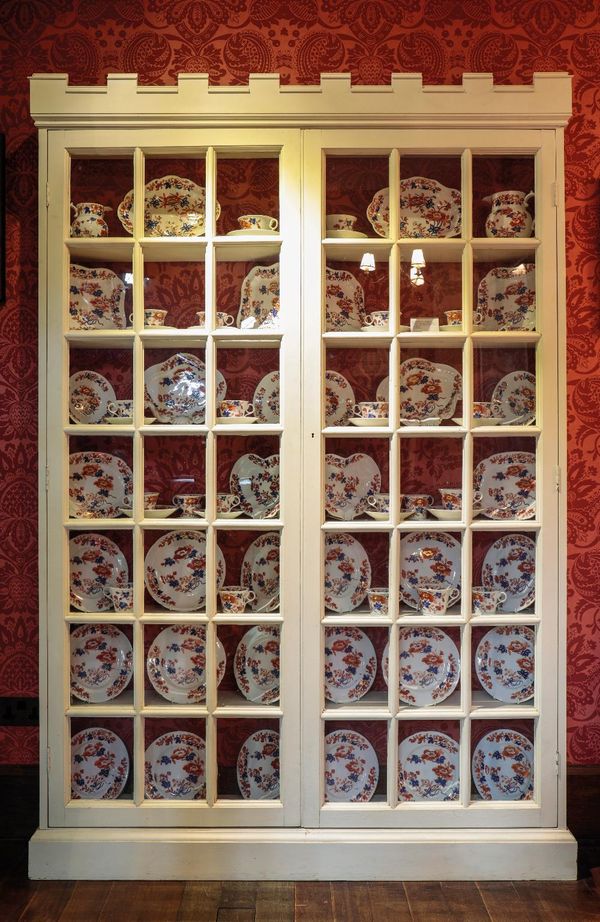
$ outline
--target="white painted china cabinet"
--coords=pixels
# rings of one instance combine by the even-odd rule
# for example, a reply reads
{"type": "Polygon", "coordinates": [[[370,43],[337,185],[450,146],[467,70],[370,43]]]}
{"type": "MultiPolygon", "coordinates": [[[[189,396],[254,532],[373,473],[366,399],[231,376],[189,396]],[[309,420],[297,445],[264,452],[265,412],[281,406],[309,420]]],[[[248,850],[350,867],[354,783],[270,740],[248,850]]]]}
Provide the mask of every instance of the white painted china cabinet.
{"type": "Polygon", "coordinates": [[[274,75],[252,76],[247,87],[211,87],[206,76],[185,74],[174,87],[138,86],[135,75],[111,75],[105,87],[69,86],[65,75],[37,75],[31,81],[32,113],[40,135],[41,727],[41,817],[30,847],[31,876],[83,878],[563,878],[575,875],[575,843],[565,827],[565,501],[563,137],[572,102],[567,74],[536,74],[531,86],[494,86],[490,75],[465,75],[461,86],[423,86],[418,75],[394,75],[388,87],[351,87],[349,75],[324,75],[319,86],[282,86],[274,75]]]}

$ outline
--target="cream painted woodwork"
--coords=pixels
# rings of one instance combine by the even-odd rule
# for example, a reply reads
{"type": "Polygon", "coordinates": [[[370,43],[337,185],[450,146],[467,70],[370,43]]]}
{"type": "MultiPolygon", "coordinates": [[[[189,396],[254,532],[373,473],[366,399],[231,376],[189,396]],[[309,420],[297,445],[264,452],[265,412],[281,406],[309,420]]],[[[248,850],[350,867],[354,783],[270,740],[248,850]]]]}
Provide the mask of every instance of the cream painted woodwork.
{"type": "MultiPolygon", "coordinates": [[[[73,87],[59,74],[31,77],[31,111],[40,133],[40,573],[41,821],[29,847],[32,877],[223,879],[574,878],[576,847],[565,818],[565,497],[560,482],[565,463],[563,127],[571,113],[570,79],[564,74],[536,74],[530,86],[494,86],[490,74],[466,74],[460,86],[423,86],[419,75],[393,75],[390,87],[351,87],[349,74],[323,75],[319,86],[280,86],[277,75],[253,75],[245,87],[212,87],[205,75],[182,74],[174,87],[138,86],[136,75],[110,75],[106,87],[73,87]],[[209,656],[207,705],[147,707],[144,696],[144,624],[205,622],[210,645],[218,623],[214,553],[208,559],[206,614],[174,616],[143,612],[144,534],[161,526],[143,517],[143,443],[154,436],[142,417],[144,350],[150,346],[205,348],[208,389],[206,426],[193,428],[206,437],[206,520],[186,520],[185,526],[205,533],[210,552],[225,524],[216,517],[214,381],[217,348],[270,345],[279,348],[282,385],[281,423],[264,431],[281,438],[281,511],[277,521],[236,520],[226,528],[281,530],[281,608],[266,619],[281,624],[281,702],[273,707],[220,702],[209,656]],[[537,599],[533,614],[474,617],[465,589],[459,613],[436,618],[403,612],[388,619],[361,613],[331,616],[323,610],[323,538],[332,532],[383,533],[389,537],[390,610],[398,611],[399,549],[402,534],[426,529],[460,534],[462,586],[472,586],[471,547],[478,534],[515,531],[536,536],[537,599]],[[145,157],[199,157],[206,161],[206,214],[213,214],[220,158],[273,156],[279,159],[280,236],[267,240],[217,237],[211,221],[203,238],[151,240],[142,236],[77,240],[69,237],[69,158],[120,156],[133,157],[136,227],[141,227],[145,157]],[[454,347],[461,355],[464,407],[472,403],[475,350],[503,348],[507,341],[536,350],[537,416],[533,426],[512,426],[509,435],[530,437],[536,444],[537,506],[536,518],[510,524],[472,517],[472,466],[477,438],[502,439],[506,427],[474,430],[466,412],[462,427],[401,428],[398,392],[401,356],[416,348],[454,347]],[[427,241],[427,255],[461,264],[464,329],[459,333],[400,333],[400,269],[416,242],[397,236],[342,241],[325,237],[326,165],[328,158],[376,156],[388,160],[392,228],[397,227],[402,157],[443,155],[459,158],[464,211],[461,237],[427,241]],[[134,424],[122,433],[133,441],[134,520],[74,520],[67,517],[69,437],[104,433],[108,426],[83,427],[68,423],[69,345],[92,345],[132,348],[135,405],[134,424]],[[114,618],[68,611],[68,533],[83,530],[130,530],[133,541],[134,613],[114,618]],[[392,514],[388,523],[325,521],[323,487],[326,440],[334,436],[360,447],[361,438],[387,440],[392,514]],[[381,348],[389,354],[390,424],[386,429],[323,428],[323,382],[327,348],[381,348]],[[474,157],[530,156],[535,164],[536,237],[525,240],[478,239],[472,234],[471,207],[474,157]],[[222,798],[218,794],[216,732],[218,721],[234,717],[277,718],[281,729],[281,800],[259,801],[222,798]],[[144,799],[144,720],[155,717],[205,719],[207,750],[207,801],[149,801],[144,799]],[[400,510],[400,451],[405,439],[461,439],[464,513],[460,523],[407,523],[400,510]],[[68,625],[100,620],[131,625],[134,650],[133,696],[104,705],[73,704],[69,695],[68,625]],[[391,640],[388,696],[332,707],[323,700],[322,626],[333,623],[385,627],[391,640]],[[326,803],[323,788],[323,741],[327,721],[372,721],[387,728],[387,793],[367,803],[326,803]],[[459,631],[463,678],[453,700],[428,708],[402,708],[398,699],[398,626],[449,623],[459,631]],[[90,727],[110,716],[131,719],[133,790],[129,799],[79,801],[70,799],[70,726],[82,716],[90,727]],[[479,624],[528,624],[536,629],[535,698],[520,705],[504,705],[471,692],[471,630],[479,624]],[[397,802],[398,736],[407,719],[434,727],[437,721],[454,721],[460,728],[460,799],[448,802],[397,802]],[[533,729],[535,785],[532,801],[484,801],[472,793],[470,735],[483,719],[499,726],[526,719],[533,729]],[[280,255],[282,328],[277,332],[212,329],[217,260],[251,260],[280,255]],[[537,330],[520,333],[473,331],[473,265],[479,259],[506,259],[535,251],[537,330]],[[124,331],[94,333],[69,331],[66,311],[70,259],[132,260],[134,326],[124,331]],[[357,264],[366,250],[389,267],[390,330],[383,333],[330,333],[324,327],[326,260],[357,264]],[[166,261],[204,261],[207,332],[143,330],[143,256],[166,261]]],[[[252,427],[232,427],[242,436],[252,427]]]]}

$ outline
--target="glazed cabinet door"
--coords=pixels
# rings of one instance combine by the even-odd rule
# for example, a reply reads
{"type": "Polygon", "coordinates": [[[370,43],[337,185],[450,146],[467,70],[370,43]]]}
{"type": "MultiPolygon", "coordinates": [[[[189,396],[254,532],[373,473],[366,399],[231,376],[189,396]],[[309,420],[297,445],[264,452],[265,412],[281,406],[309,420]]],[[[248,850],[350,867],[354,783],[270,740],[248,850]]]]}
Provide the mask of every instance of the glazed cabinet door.
{"type": "Polygon", "coordinates": [[[299,822],[300,406],[300,133],[296,130],[130,129],[48,131],[46,464],[47,468],[48,676],[49,825],[84,826],[282,826],[299,822]]]}
{"type": "Polygon", "coordinates": [[[407,130],[307,131],[304,150],[304,408],[305,484],[303,582],[303,782],[308,824],[335,827],[516,827],[557,825],[557,795],[559,499],[555,481],[559,461],[557,315],[557,223],[555,201],[555,134],[547,130],[407,130]]]}

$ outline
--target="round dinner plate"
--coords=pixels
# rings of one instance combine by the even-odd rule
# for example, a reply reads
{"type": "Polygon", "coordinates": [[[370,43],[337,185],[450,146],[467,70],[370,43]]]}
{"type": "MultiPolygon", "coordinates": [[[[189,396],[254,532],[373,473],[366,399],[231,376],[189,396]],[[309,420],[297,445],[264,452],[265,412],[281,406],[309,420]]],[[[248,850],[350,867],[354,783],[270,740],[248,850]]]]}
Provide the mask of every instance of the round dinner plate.
{"type": "Polygon", "coordinates": [[[370,742],[361,734],[349,729],[334,730],[325,737],[324,746],[325,766],[324,770],[325,792],[325,800],[329,802],[367,802],[371,800],[376,790],[379,778],[379,763],[374,749],[370,742]]]}
{"type": "Polygon", "coordinates": [[[479,642],[475,655],[475,663],[477,676],[483,688],[495,699],[507,703],[521,703],[534,697],[534,684],[535,662],[534,658],[535,636],[533,629],[527,626],[514,625],[512,626],[497,626],[486,633],[479,642]]]}
{"type": "Polygon", "coordinates": [[[241,584],[254,592],[255,598],[248,604],[251,610],[257,612],[264,612],[273,611],[278,603],[280,588],[280,532],[269,532],[260,535],[250,544],[243,558],[241,570],[241,584]]]}
{"type": "Polygon", "coordinates": [[[325,534],[324,555],[324,607],[335,612],[342,613],[351,611],[358,607],[364,600],[371,583],[371,565],[367,554],[362,544],[350,534],[325,534]]]}
{"type": "Polygon", "coordinates": [[[409,533],[403,536],[400,543],[401,555],[400,559],[401,577],[400,589],[402,601],[411,608],[417,609],[419,603],[418,588],[424,585],[442,588],[452,587],[461,590],[461,547],[459,542],[450,534],[444,532],[423,531],[409,533]]]}
{"type": "Polygon", "coordinates": [[[398,752],[398,798],[402,801],[456,801],[459,796],[460,750],[457,742],[445,734],[430,730],[414,733],[401,741],[398,752]]]}
{"type": "Polygon", "coordinates": [[[347,424],[355,404],[355,398],[353,389],[345,377],[336,371],[326,370],[324,383],[325,419],[326,426],[341,426],[347,424]]]}
{"type": "Polygon", "coordinates": [[[234,660],[234,674],[239,689],[246,699],[255,703],[270,704],[278,701],[280,694],[280,628],[276,625],[257,625],[249,629],[241,639],[237,647],[234,660]]]}
{"type": "Polygon", "coordinates": [[[359,700],[369,691],[373,684],[377,670],[377,660],[373,645],[369,637],[359,627],[326,626],[324,638],[324,690],[326,699],[333,702],[342,703],[359,700]]]}
{"type": "Polygon", "coordinates": [[[108,729],[99,727],[90,727],[73,735],[71,739],[71,794],[73,799],[115,799],[123,792],[129,773],[130,762],[127,749],[121,738],[108,729]]]}
{"type": "Polygon", "coordinates": [[[102,422],[108,413],[108,404],[116,400],[115,392],[111,384],[104,376],[93,370],[82,370],[71,375],[69,379],[69,413],[73,422],[81,424],[96,424],[102,422]]]}
{"type": "Polygon", "coordinates": [[[125,556],[117,544],[105,535],[98,533],[79,533],[69,540],[70,566],[70,603],[75,609],[85,612],[100,612],[112,609],[112,603],[103,590],[108,586],[125,586],[129,580],[129,568],[125,556]]]}
{"type": "Polygon", "coordinates": [[[145,797],[149,799],[200,800],[206,797],[206,749],[204,739],[194,733],[179,731],[171,731],[160,736],[147,747],[144,758],[145,797]]]}
{"type": "MultiPolygon", "coordinates": [[[[149,679],[157,693],[170,702],[178,704],[199,704],[206,700],[206,629],[204,625],[172,625],[163,629],[149,648],[146,660],[146,668],[149,679]]],[[[226,665],[226,654],[221,642],[217,637],[216,645],[217,688],[224,677],[226,665]]]]}
{"type": "Polygon", "coordinates": [[[99,518],[114,518],[120,515],[120,508],[130,504],[133,491],[133,474],[128,464],[117,456],[103,452],[88,451],[69,454],[69,516],[74,517],[99,518]]]}
{"type": "Polygon", "coordinates": [[[507,597],[503,602],[498,603],[498,612],[511,613],[520,611],[533,604],[535,597],[535,568],[536,546],[533,539],[523,534],[510,534],[498,538],[488,550],[484,558],[482,568],[482,583],[487,589],[505,592],[507,597]]]}
{"type": "MultiPolygon", "coordinates": [[[[144,563],[145,577],[145,585],[152,598],[163,607],[172,611],[196,611],[204,605],[206,594],[206,538],[203,532],[189,531],[169,531],[157,539],[147,552],[144,563]]],[[[225,576],[225,562],[220,549],[217,545],[217,587],[221,589],[225,576]]]]}
{"type": "Polygon", "coordinates": [[[533,744],[522,734],[507,727],[490,732],[481,739],[474,750],[472,758],[472,773],[475,787],[484,800],[528,800],[533,798],[533,744]]]}
{"type": "Polygon", "coordinates": [[[116,626],[109,624],[85,624],[77,627],[70,633],[70,682],[72,695],[82,701],[93,703],[108,701],[120,695],[130,682],[133,667],[132,658],[132,648],[129,639],[116,626]]]}
{"type": "Polygon", "coordinates": [[[460,655],[455,643],[447,633],[436,627],[405,627],[399,629],[399,687],[400,701],[416,707],[428,707],[439,703],[447,698],[457,687],[460,675],[460,655]]]}
{"type": "Polygon", "coordinates": [[[243,798],[255,800],[279,799],[280,793],[280,734],[274,730],[257,730],[246,739],[239,752],[236,766],[238,785],[243,798]]]}
{"type": "Polygon", "coordinates": [[[261,423],[272,424],[277,424],[280,420],[280,375],[279,371],[273,371],[266,374],[260,381],[255,390],[253,398],[253,405],[257,420],[261,423]]]}

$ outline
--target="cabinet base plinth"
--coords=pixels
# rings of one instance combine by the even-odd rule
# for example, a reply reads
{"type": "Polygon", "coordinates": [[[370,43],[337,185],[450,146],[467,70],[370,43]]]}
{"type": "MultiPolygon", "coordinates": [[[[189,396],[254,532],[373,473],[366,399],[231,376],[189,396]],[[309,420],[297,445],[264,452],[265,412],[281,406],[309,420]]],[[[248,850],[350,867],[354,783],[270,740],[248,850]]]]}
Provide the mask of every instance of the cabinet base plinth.
{"type": "Polygon", "coordinates": [[[552,880],[576,878],[577,843],[567,829],[506,830],[441,830],[403,831],[290,829],[180,830],[141,829],[135,830],[78,828],[70,829],[38,830],[31,839],[29,851],[29,874],[32,879],[209,880],[358,880],[488,880],[527,879],[552,880]]]}

